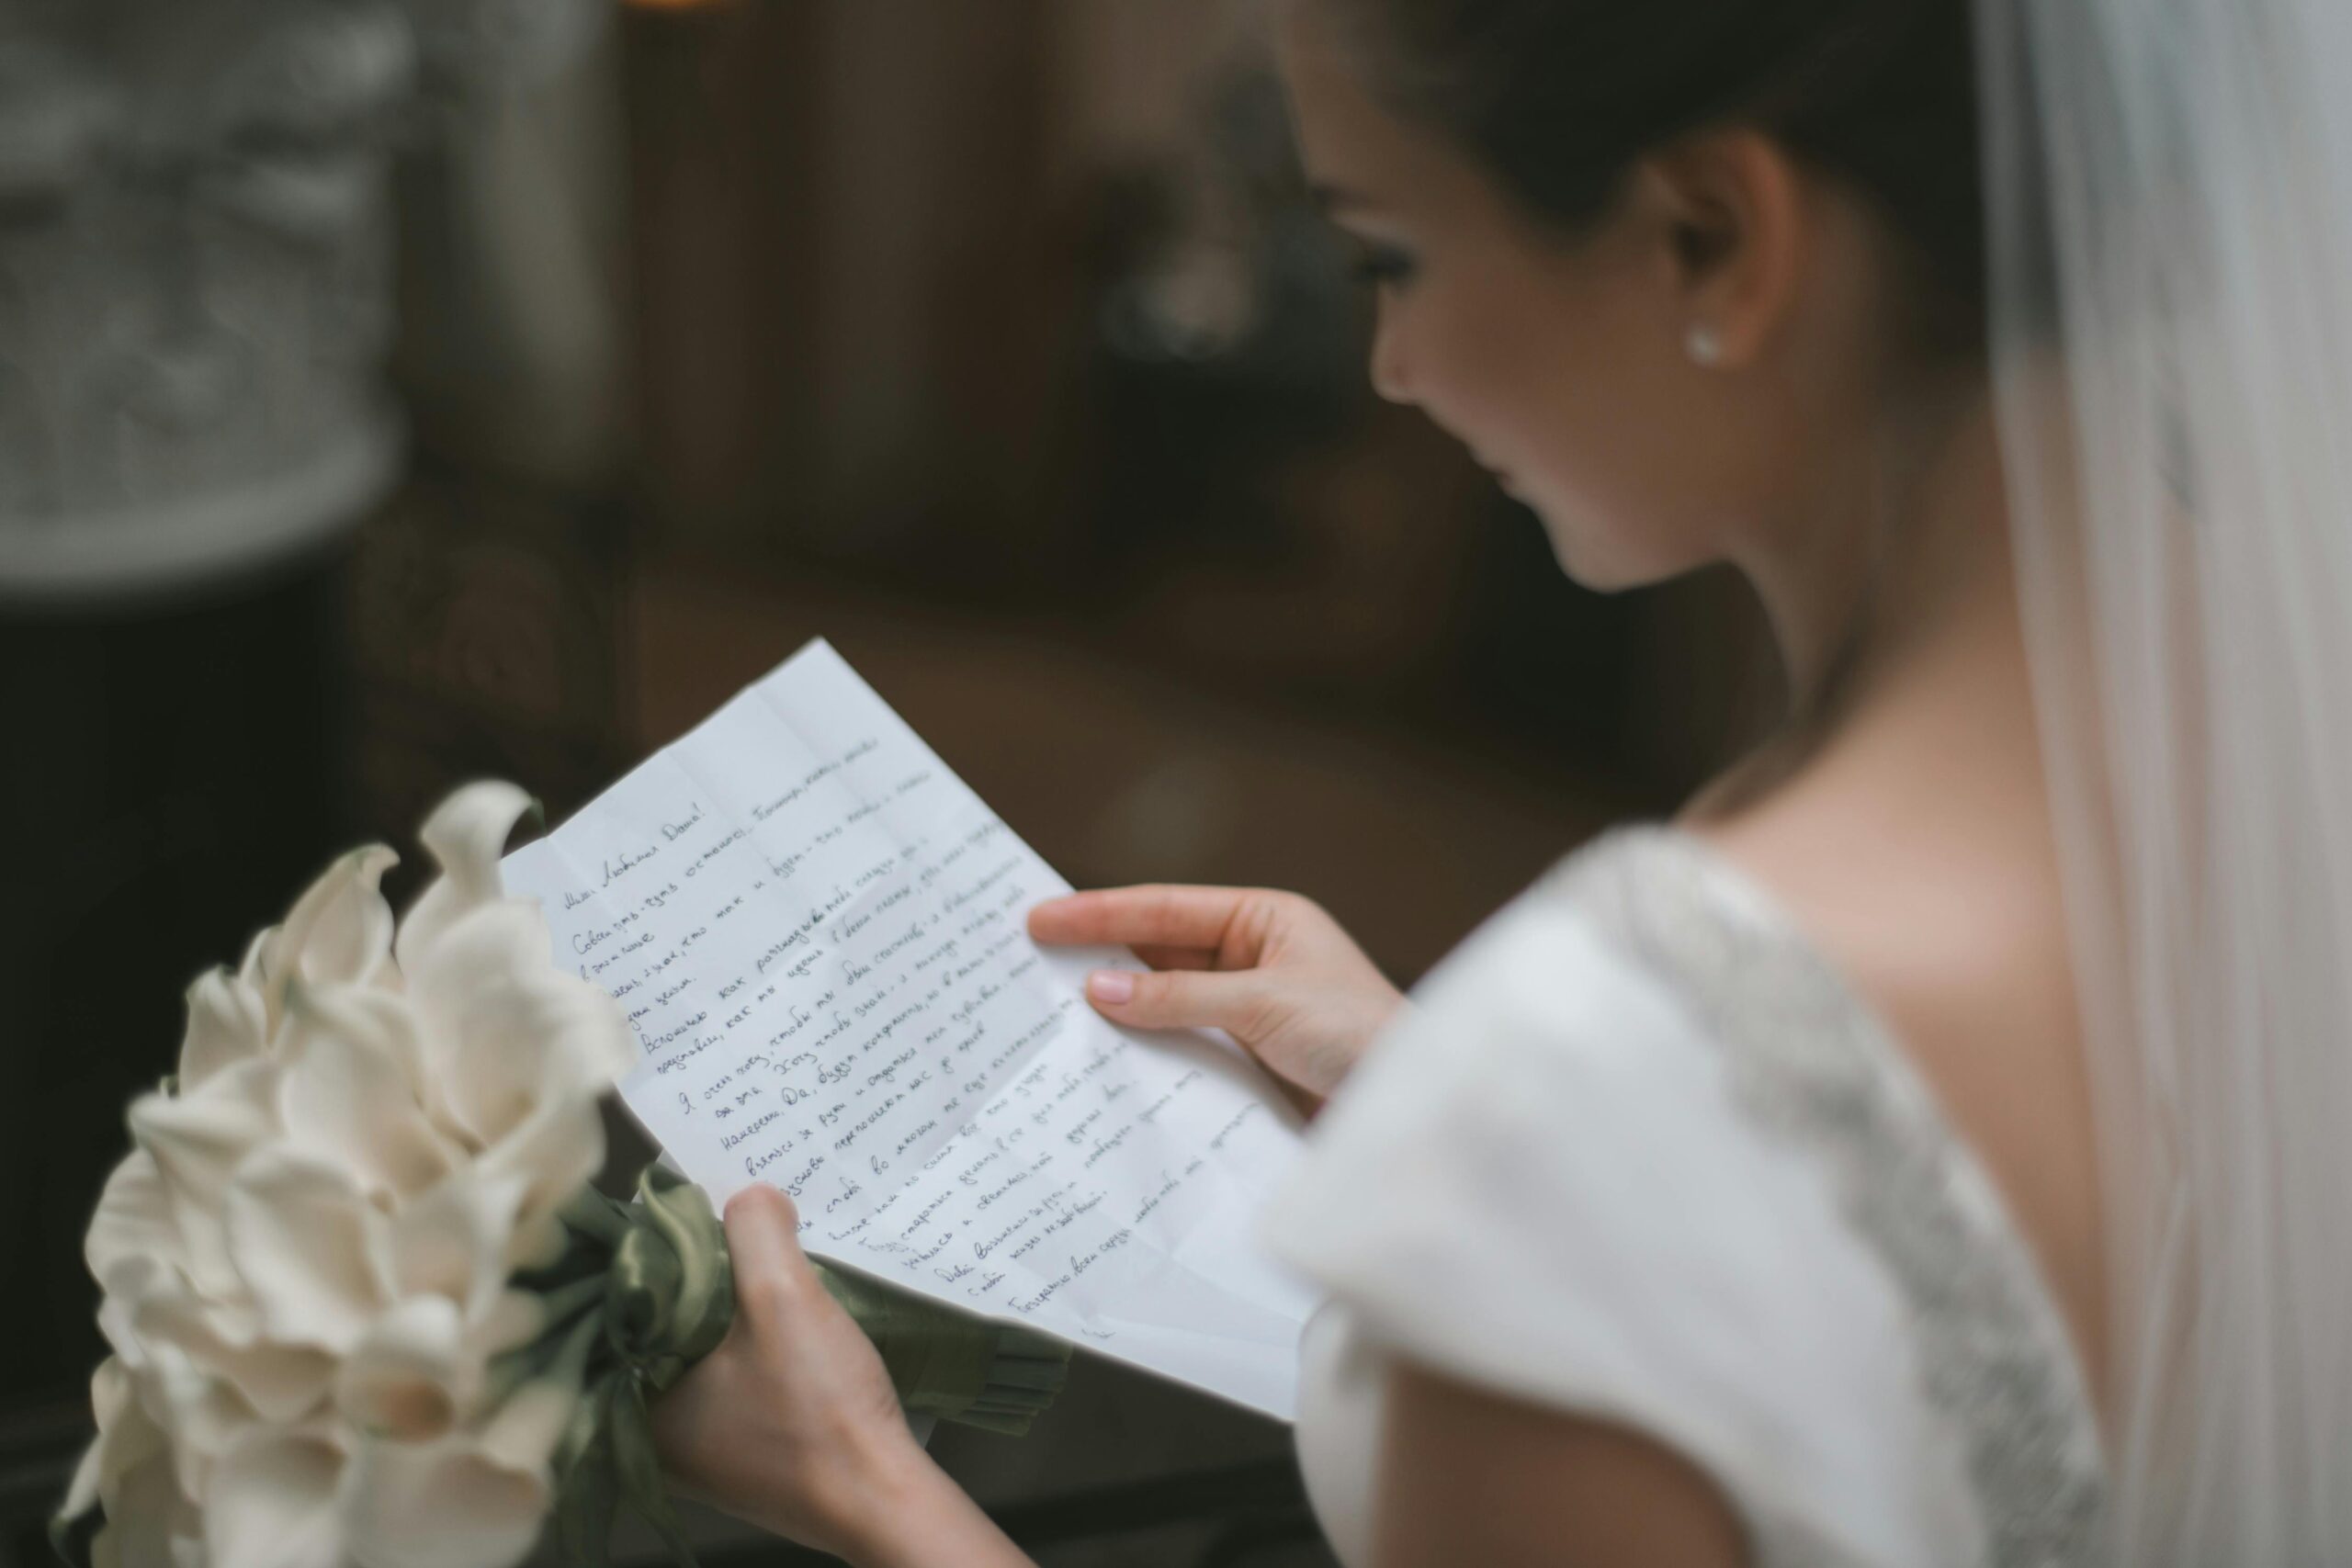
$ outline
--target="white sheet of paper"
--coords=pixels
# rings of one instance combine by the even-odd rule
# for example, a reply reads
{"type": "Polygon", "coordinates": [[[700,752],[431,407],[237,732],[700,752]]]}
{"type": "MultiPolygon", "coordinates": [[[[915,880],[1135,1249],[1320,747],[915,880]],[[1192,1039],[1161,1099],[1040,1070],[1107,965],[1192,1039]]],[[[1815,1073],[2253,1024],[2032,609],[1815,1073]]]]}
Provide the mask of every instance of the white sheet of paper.
{"type": "Polygon", "coordinates": [[[1297,1337],[1315,1299],[1251,1241],[1260,1199],[1298,1150],[1297,1120],[1258,1066],[1227,1041],[1203,1033],[1135,1034],[1103,1021],[1080,994],[1090,968],[1143,966],[1125,950],[1039,948],[1026,937],[1026,910],[1069,886],[980,801],[825,642],[813,642],[551,833],[504,861],[508,887],[541,898],[559,952],[622,1002],[645,1054],[622,1096],[673,1160],[718,1202],[757,1179],[793,1194],[808,1251],[970,1310],[1012,1318],[1285,1420],[1295,1416],[1297,1337]]]}

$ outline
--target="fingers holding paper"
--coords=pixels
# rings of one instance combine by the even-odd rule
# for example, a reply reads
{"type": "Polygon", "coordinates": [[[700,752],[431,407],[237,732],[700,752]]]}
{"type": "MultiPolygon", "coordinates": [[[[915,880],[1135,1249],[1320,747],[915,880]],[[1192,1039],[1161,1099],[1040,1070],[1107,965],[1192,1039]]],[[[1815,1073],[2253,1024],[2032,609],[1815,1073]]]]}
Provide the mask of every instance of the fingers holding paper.
{"type": "Polygon", "coordinates": [[[1076,893],[1039,903],[1030,913],[1030,932],[1035,940],[1049,943],[1121,945],[1191,956],[1197,967],[1241,967],[1252,963],[1267,934],[1279,924],[1276,905],[1297,896],[1264,889],[1167,885],[1146,885],[1076,893]]]}
{"type": "Polygon", "coordinates": [[[1127,945],[1154,971],[1101,970],[1089,978],[1088,998],[1105,1018],[1134,1028],[1220,1028],[1315,1105],[1332,1092],[1403,1003],[1402,996],[1331,917],[1307,897],[1272,889],[1152,885],[1078,893],[1041,903],[1029,915],[1030,934],[1042,944],[1127,945]]]}

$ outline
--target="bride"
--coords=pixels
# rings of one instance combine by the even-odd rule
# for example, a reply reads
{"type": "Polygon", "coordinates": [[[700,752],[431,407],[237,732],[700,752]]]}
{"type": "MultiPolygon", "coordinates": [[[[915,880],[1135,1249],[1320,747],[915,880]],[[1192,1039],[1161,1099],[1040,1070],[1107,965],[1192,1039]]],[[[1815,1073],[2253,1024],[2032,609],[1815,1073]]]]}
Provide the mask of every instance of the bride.
{"type": "MultiPolygon", "coordinates": [[[[1304,1340],[1299,1453],[1318,1515],[1352,1568],[1472,1563],[2316,1564],[2352,1557],[2352,1195],[2343,1133],[2352,1104],[2352,735],[2331,695],[2352,664],[2352,6],[2301,0],[1290,0],[1281,47],[1311,182],[1380,297],[1374,380],[1452,432],[1544,520],[1564,570],[1611,589],[1729,560],[1766,606],[1797,698],[1782,732],[1667,824],[1620,829],[1549,871],[1403,1000],[1313,904],[1259,889],[1134,888],[1080,894],[1033,911],[1039,942],[1132,943],[1154,973],[1096,976],[1094,1005],[1122,1024],[1219,1026],[1325,1110],[1263,1223],[1267,1243],[1329,1293],[1304,1340]]],[[[1024,1562],[909,1437],[877,1361],[808,1269],[788,1201],[755,1189],[728,1214],[743,1309],[731,1339],[658,1410],[668,1465],[706,1496],[861,1565],[1024,1562]]]]}

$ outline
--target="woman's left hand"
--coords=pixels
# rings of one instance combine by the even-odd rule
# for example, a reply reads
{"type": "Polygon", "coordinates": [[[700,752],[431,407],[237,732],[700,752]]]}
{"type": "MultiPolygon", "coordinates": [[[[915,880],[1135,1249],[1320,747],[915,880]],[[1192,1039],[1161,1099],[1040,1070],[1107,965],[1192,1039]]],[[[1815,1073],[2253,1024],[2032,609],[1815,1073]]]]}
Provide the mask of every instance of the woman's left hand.
{"type": "Polygon", "coordinates": [[[651,1414],[656,1442],[665,1469],[690,1492],[723,1509],[808,1546],[854,1561],[884,1561],[893,1556],[883,1538],[899,1526],[910,1500],[955,1490],[913,1438],[885,1367],[870,1341],[825,1288],[797,1241],[798,1216],[788,1196],[760,1185],[739,1192],[727,1205],[725,1219],[739,1306],[722,1344],[657,1403],[651,1414]]]}

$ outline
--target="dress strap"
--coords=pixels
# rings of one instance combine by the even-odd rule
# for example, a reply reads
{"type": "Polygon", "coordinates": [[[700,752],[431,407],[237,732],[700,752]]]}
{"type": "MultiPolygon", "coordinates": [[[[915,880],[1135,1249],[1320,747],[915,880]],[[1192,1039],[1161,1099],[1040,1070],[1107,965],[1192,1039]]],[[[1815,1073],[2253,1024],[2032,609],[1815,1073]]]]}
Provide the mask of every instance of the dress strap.
{"type": "Polygon", "coordinates": [[[1724,1054],[1734,1097],[1756,1125],[1817,1157],[1830,1173],[1840,1210],[1858,1236],[1880,1258],[1909,1303],[1925,1396],[1958,1436],[1989,1532],[1987,1561],[2001,1564],[2074,1564],[2094,1560],[2105,1498],[2103,1456],[2086,1384],[2055,1300],[1996,1187],[1889,1032],[1769,894],[1696,837],[1668,828],[1623,829],[1556,869],[1557,888],[1631,959],[1680,997],[1724,1054]]]}
{"type": "Polygon", "coordinates": [[[1572,857],[1485,925],[1416,988],[1412,1006],[1311,1129],[1307,1154],[1269,1204],[1263,1235],[1275,1252],[1323,1285],[1366,1344],[1509,1396],[1628,1426],[1674,1448],[1712,1477],[1749,1528],[1758,1562],[1769,1565],[2076,1564],[2096,1561],[2103,1494],[2096,1435],[2063,1327],[1993,1190],[1883,1032],[1771,904],[1695,840],[1647,829],[1612,835],[1572,857]]]}

